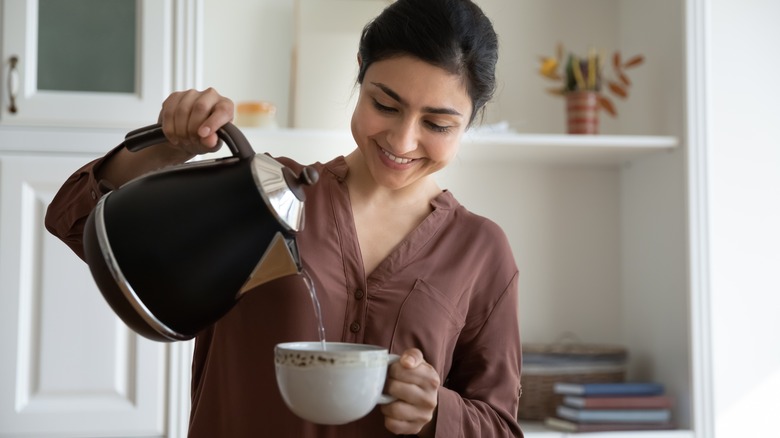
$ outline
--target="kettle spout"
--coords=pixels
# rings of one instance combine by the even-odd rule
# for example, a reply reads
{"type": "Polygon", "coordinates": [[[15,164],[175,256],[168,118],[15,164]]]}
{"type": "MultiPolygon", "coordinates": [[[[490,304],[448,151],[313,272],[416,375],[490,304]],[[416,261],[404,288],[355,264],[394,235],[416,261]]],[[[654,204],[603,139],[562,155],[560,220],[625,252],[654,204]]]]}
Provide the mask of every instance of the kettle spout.
{"type": "Polygon", "coordinates": [[[270,244],[251,274],[239,291],[237,297],[241,296],[246,292],[260,285],[285,276],[299,274],[301,270],[301,265],[296,243],[294,239],[287,239],[279,232],[277,232],[270,244]]]}

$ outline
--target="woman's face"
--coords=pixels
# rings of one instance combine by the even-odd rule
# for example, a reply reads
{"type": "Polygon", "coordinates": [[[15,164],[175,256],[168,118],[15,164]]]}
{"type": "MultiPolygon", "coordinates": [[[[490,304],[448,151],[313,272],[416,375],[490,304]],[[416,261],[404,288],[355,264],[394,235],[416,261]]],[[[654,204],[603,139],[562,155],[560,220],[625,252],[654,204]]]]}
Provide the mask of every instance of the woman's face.
{"type": "Polygon", "coordinates": [[[377,184],[392,189],[411,187],[417,182],[445,167],[457,153],[460,141],[471,117],[471,101],[461,77],[410,56],[401,56],[374,62],[366,71],[351,124],[353,136],[366,162],[367,167],[377,184]]]}

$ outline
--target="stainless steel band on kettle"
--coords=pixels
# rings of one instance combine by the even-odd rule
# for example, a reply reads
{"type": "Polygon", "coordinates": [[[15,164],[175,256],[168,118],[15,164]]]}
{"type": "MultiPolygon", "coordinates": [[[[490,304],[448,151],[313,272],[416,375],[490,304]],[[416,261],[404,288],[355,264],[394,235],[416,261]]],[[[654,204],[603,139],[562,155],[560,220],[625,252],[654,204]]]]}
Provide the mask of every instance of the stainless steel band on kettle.
{"type": "Polygon", "coordinates": [[[128,302],[136,311],[139,316],[154,330],[166,338],[172,341],[186,340],[190,337],[177,332],[173,330],[159,320],[155,316],[144,304],[140,299],[124,275],[111,248],[106,230],[104,217],[103,213],[106,199],[111,194],[110,192],[99,200],[95,208],[95,230],[97,235],[97,239],[107,267],[116,281],[117,287],[121,290],[128,302]]]}

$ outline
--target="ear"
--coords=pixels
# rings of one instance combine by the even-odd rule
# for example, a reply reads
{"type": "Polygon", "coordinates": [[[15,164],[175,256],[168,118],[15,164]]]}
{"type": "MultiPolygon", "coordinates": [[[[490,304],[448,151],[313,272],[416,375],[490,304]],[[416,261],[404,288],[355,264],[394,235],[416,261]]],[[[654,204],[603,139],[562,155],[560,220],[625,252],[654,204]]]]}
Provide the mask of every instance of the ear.
{"type": "Polygon", "coordinates": [[[357,54],[357,60],[359,69],[362,68],[362,58],[359,52],[357,54]]]}

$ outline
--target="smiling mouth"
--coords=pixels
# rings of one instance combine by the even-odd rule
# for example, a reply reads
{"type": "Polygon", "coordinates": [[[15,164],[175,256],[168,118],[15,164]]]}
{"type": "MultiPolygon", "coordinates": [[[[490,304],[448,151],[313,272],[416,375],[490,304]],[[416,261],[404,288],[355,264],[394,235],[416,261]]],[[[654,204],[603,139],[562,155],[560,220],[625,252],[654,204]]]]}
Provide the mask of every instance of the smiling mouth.
{"type": "Polygon", "coordinates": [[[397,164],[406,164],[411,163],[415,159],[397,157],[386,150],[382,148],[381,149],[382,153],[389,159],[397,164]]]}

